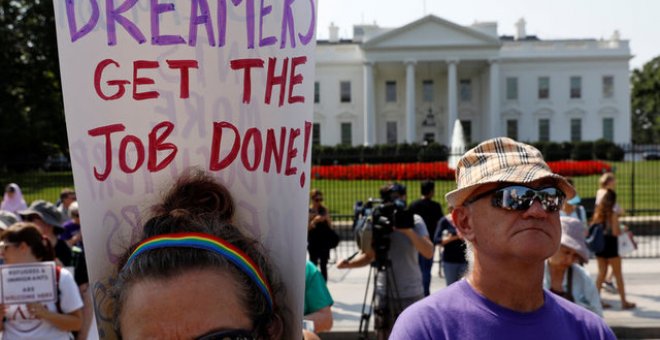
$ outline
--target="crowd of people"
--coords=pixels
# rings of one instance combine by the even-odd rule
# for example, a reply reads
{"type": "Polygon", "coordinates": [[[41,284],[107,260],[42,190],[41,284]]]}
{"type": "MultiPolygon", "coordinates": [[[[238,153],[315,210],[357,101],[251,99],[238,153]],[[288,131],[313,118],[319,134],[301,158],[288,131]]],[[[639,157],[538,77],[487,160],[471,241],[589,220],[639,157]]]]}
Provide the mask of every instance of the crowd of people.
{"type": "MultiPolygon", "coordinates": [[[[397,183],[388,183],[380,189],[381,208],[394,207],[392,218],[385,223],[393,227],[386,247],[363,247],[356,255],[336,261],[337,269],[376,266],[374,313],[377,339],[422,339],[508,337],[613,339],[613,333],[602,320],[603,309],[613,307],[600,299],[600,292],[608,280],[608,268],[615,279],[621,309],[636,308],[634,303],[627,300],[617,239],[623,230],[618,220],[624,212],[616,201],[614,174],[608,173],[601,178],[594,214],[588,219],[572,181],[551,172],[537,149],[504,137],[483,142],[460,158],[456,171],[457,188],[446,194],[447,215],[435,197],[434,181],[422,181],[420,198],[407,205],[407,187],[397,183]],[[436,247],[441,248],[439,271],[447,287],[431,293],[432,270],[436,247]],[[603,227],[604,248],[591,252],[585,238],[594,225],[603,227]],[[583,266],[594,257],[599,266],[595,281],[583,266]]],[[[198,338],[263,339],[296,338],[301,330],[289,329],[291,308],[284,303],[285,290],[265,248],[233,222],[235,209],[231,193],[215,179],[202,172],[191,172],[181,177],[151,209],[139,241],[129,246],[117,265],[111,294],[114,302],[114,329],[121,338],[158,338],[172,335],[198,338]]],[[[56,262],[58,295],[56,302],[1,305],[3,336],[9,339],[47,338],[52,339],[87,338],[93,318],[78,202],[74,190],[65,187],[57,204],[37,199],[27,205],[16,182],[6,186],[0,213],[0,252],[6,265],[52,261],[56,262]]],[[[321,191],[313,189],[310,194],[308,237],[309,260],[306,264],[302,338],[311,340],[332,329],[334,301],[328,288],[328,259],[339,241],[321,191]]]]}
{"type": "Polygon", "coordinates": [[[10,183],[5,189],[0,212],[0,249],[3,263],[8,265],[25,264],[53,261],[56,265],[55,283],[57,295],[55,302],[0,305],[0,311],[3,317],[2,330],[4,339],[69,339],[74,335],[79,339],[87,339],[93,322],[93,308],[88,290],[89,281],[83,248],[78,206],[74,190],[65,187],[61,192],[59,201],[55,204],[42,200],[36,200],[27,205],[18,184],[10,183]]]}

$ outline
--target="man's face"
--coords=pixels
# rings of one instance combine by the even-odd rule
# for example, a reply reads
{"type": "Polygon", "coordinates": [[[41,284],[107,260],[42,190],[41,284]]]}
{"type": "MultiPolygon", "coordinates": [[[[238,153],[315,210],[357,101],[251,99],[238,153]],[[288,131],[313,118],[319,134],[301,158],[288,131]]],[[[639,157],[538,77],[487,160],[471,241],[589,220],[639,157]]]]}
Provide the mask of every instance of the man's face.
{"type": "MultiPolygon", "coordinates": [[[[552,212],[545,211],[538,199],[534,200],[532,205],[526,210],[506,210],[492,205],[492,195],[487,195],[466,205],[455,208],[453,216],[455,222],[465,237],[473,243],[475,253],[493,259],[506,261],[515,259],[525,262],[535,262],[542,261],[555,253],[559,246],[561,234],[561,226],[558,211],[552,212]]],[[[488,184],[476,190],[467,201],[491,190],[502,187],[502,184],[488,184]]],[[[535,190],[553,186],[553,181],[538,181],[524,185],[535,190]]]]}

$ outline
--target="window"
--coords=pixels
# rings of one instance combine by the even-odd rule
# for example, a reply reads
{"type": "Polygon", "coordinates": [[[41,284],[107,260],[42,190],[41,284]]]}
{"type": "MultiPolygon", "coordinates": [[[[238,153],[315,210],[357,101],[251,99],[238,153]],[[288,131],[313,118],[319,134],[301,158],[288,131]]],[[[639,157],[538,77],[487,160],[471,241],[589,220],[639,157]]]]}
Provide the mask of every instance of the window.
{"type": "Polygon", "coordinates": [[[518,138],[518,121],[514,119],[511,119],[506,121],[507,125],[507,137],[517,140],[518,138]]]}
{"type": "Polygon", "coordinates": [[[462,130],[463,128],[463,133],[466,145],[467,144],[471,144],[472,142],[472,130],[471,121],[469,120],[461,120],[462,130]]]}
{"type": "Polygon", "coordinates": [[[550,120],[548,119],[539,119],[538,123],[540,124],[538,125],[539,131],[539,141],[541,141],[545,142],[550,141],[550,120]]]}
{"type": "Polygon", "coordinates": [[[518,98],[518,79],[514,77],[507,77],[506,80],[506,99],[509,100],[517,100],[518,98]]]}
{"type": "Polygon", "coordinates": [[[340,84],[340,102],[343,103],[350,103],[351,101],[351,85],[350,81],[341,81],[340,84]]]}
{"type": "Polygon", "coordinates": [[[320,145],[321,137],[320,132],[321,134],[320,125],[319,123],[315,123],[313,124],[313,128],[312,141],[313,145],[320,145]]]}
{"type": "Polygon", "coordinates": [[[612,118],[603,118],[603,139],[612,142],[614,141],[614,119],[612,118]]]}
{"type": "Polygon", "coordinates": [[[389,103],[393,103],[397,101],[396,82],[397,81],[386,81],[386,102],[389,103]]]}
{"type": "Polygon", "coordinates": [[[581,77],[577,76],[574,76],[570,77],[570,98],[573,99],[577,99],[581,98],[581,77]]]}
{"type": "Polygon", "coordinates": [[[431,133],[433,132],[429,133],[425,133],[424,136],[424,141],[429,144],[434,142],[435,140],[435,133],[431,133]]]}
{"type": "Polygon", "coordinates": [[[389,144],[397,144],[397,123],[394,121],[388,121],[386,124],[386,142],[389,144]]]}
{"type": "Polygon", "coordinates": [[[314,83],[314,103],[320,103],[320,84],[318,81],[314,83]]]}
{"type": "Polygon", "coordinates": [[[341,124],[341,144],[348,145],[352,145],[352,124],[349,122],[344,122],[342,123],[341,124]]]}
{"type": "Polygon", "coordinates": [[[603,76],[602,81],[602,86],[603,98],[612,98],[614,95],[614,77],[610,75],[606,76],[603,76]]]}
{"type": "Polygon", "coordinates": [[[573,142],[577,142],[582,140],[581,137],[581,119],[577,118],[573,118],[575,119],[571,119],[571,141],[573,142]]]}
{"type": "Polygon", "coordinates": [[[548,77],[539,77],[538,80],[538,99],[549,99],[550,93],[550,78],[548,77]]]}
{"type": "Polygon", "coordinates": [[[461,102],[471,102],[472,98],[471,84],[471,80],[469,79],[461,79],[460,82],[460,98],[461,102]]]}
{"type": "Polygon", "coordinates": [[[432,80],[424,80],[422,83],[423,101],[428,103],[433,102],[433,90],[434,84],[432,80]]]}

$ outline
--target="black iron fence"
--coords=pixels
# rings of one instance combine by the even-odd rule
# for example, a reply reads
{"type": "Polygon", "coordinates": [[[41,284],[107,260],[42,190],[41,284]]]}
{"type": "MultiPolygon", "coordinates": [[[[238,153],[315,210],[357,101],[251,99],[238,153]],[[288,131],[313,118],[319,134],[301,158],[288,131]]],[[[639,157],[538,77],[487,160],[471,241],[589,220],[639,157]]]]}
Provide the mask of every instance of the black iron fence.
{"type": "MultiPolygon", "coordinates": [[[[660,145],[624,145],[617,147],[625,153],[620,161],[601,161],[606,167],[597,169],[588,174],[583,174],[585,161],[572,161],[562,162],[563,171],[572,176],[579,195],[583,197],[584,204],[589,208],[598,187],[598,180],[603,171],[611,171],[615,173],[617,180],[616,190],[618,203],[625,209],[625,216],[620,219],[634,234],[639,248],[628,257],[660,258],[660,145]]],[[[357,250],[353,239],[352,224],[354,204],[358,201],[365,201],[372,197],[378,197],[378,191],[381,186],[391,181],[397,181],[407,186],[409,202],[418,197],[421,179],[427,174],[442,177],[435,178],[436,190],[436,200],[444,204],[444,194],[454,189],[455,184],[452,178],[447,178],[445,172],[429,172],[429,168],[440,167],[437,163],[407,163],[405,169],[398,163],[386,162],[389,158],[385,155],[375,155],[369,161],[388,163],[389,168],[383,168],[386,173],[376,179],[325,179],[313,176],[311,186],[324,192],[325,202],[334,218],[334,225],[343,240],[333,253],[333,257],[342,257],[349,256],[357,250]],[[412,180],[405,177],[412,172],[418,177],[412,180]]],[[[45,171],[54,169],[25,170],[39,167],[26,165],[23,170],[17,171],[12,167],[0,165],[0,185],[4,186],[9,183],[19,183],[28,204],[37,199],[56,201],[62,188],[73,186],[73,177],[70,171],[45,171]]],[[[591,158],[598,156],[594,152],[591,158]]]]}
{"type": "MultiPolygon", "coordinates": [[[[593,210],[594,197],[599,185],[599,179],[603,172],[610,171],[614,173],[617,179],[616,190],[618,203],[624,208],[625,214],[620,220],[635,236],[637,250],[625,257],[644,258],[660,258],[660,145],[644,146],[618,146],[625,152],[621,161],[593,161],[606,167],[592,169],[586,174],[584,168],[589,160],[561,162],[560,167],[564,174],[571,177],[590,215],[593,210]]],[[[419,197],[421,178],[409,179],[396,168],[403,165],[390,163],[384,171],[400,178],[392,177],[380,179],[341,179],[313,178],[312,187],[323,191],[325,199],[324,203],[329,209],[333,217],[335,228],[343,240],[333,253],[333,257],[340,258],[348,256],[357,251],[352,230],[353,216],[353,209],[356,202],[378,197],[380,187],[392,181],[396,181],[407,186],[409,202],[419,197]]],[[[444,195],[455,188],[455,182],[448,178],[436,178],[436,200],[445,206],[444,195]]],[[[406,172],[427,174],[428,163],[407,164],[406,172]],[[415,164],[421,168],[415,170],[415,164]]],[[[360,178],[360,174],[348,173],[348,177],[360,178]]]]}

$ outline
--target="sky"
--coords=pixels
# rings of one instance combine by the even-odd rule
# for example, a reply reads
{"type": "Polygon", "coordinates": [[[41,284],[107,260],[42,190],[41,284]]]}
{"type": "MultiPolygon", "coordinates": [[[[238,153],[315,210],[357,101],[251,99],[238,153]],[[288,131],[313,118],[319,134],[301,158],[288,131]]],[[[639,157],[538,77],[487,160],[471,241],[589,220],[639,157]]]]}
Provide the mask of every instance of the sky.
{"type": "Polygon", "coordinates": [[[619,30],[621,39],[630,41],[631,54],[630,69],[639,68],[656,56],[660,56],[660,0],[470,0],[318,0],[317,38],[328,39],[328,28],[332,22],[340,28],[340,38],[352,38],[352,25],[362,23],[371,24],[375,22],[382,27],[399,27],[416,20],[429,13],[460,25],[467,26],[475,22],[493,21],[498,22],[498,35],[515,35],[515,23],[522,17],[526,22],[526,33],[544,39],[608,39],[615,30],[619,30]]]}

